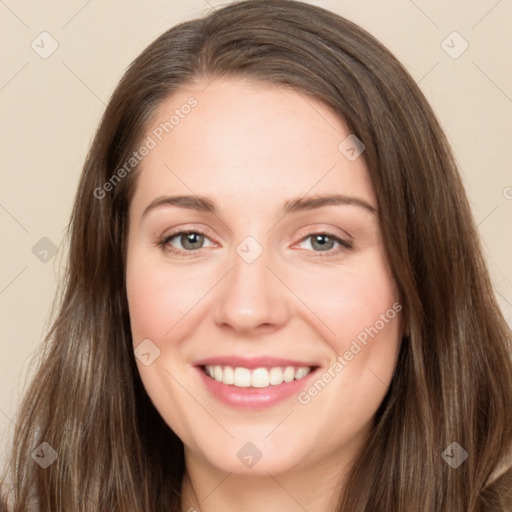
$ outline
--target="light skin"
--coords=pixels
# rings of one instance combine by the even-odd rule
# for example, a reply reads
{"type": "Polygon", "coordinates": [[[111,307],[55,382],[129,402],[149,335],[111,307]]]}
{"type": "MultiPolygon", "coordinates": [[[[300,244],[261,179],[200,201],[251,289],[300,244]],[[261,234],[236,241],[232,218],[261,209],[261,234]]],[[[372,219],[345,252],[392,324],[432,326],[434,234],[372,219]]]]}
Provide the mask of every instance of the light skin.
{"type": "Polygon", "coordinates": [[[182,510],[267,512],[334,511],[344,477],[365,442],[375,414],[392,380],[403,331],[401,316],[398,312],[306,406],[295,395],[269,408],[254,410],[226,405],[210,394],[193,362],[220,355],[252,356],[267,355],[315,362],[324,373],[366,327],[372,326],[400,299],[384,255],[377,211],[377,200],[362,156],[350,162],[337,147],[350,132],[333,112],[318,101],[283,87],[237,79],[218,79],[181,88],[162,104],[145,137],[193,95],[199,103],[144,157],[130,206],[126,282],[134,347],[149,338],[161,353],[148,367],[136,360],[145,389],[161,416],[185,444],[186,470],[183,486],[182,510]],[[367,203],[370,209],[354,204],[335,204],[282,214],[285,201],[340,193],[367,203]],[[217,207],[214,213],[169,204],[143,211],[158,198],[180,195],[205,196],[217,207]],[[249,264],[235,249],[249,235],[264,249],[261,255],[249,264]],[[249,469],[236,454],[249,441],[263,454],[260,460],[249,469]],[[188,239],[173,233],[203,231],[205,238],[188,239]],[[315,242],[315,235],[328,232],[323,245],[315,242]],[[351,242],[352,248],[343,247],[334,237],[351,242]],[[166,248],[157,244],[167,237],[166,248]]]}

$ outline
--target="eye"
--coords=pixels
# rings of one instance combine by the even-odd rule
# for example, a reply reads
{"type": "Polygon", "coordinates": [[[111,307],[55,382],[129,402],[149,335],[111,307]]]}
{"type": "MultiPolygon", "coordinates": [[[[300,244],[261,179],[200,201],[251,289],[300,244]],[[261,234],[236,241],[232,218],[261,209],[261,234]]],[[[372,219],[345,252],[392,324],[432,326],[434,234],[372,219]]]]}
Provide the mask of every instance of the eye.
{"type": "Polygon", "coordinates": [[[180,231],[169,235],[162,238],[158,243],[165,251],[185,256],[194,256],[190,253],[196,252],[204,247],[205,240],[211,242],[207,236],[198,229],[191,231],[180,231]],[[180,247],[176,248],[175,243],[178,243],[180,247]]]}
{"type": "MultiPolygon", "coordinates": [[[[158,245],[165,251],[182,256],[189,257],[197,256],[194,253],[203,248],[206,241],[210,242],[210,247],[214,245],[208,237],[200,230],[196,229],[187,231],[179,231],[163,237],[158,241],[158,245]],[[180,247],[175,247],[177,242],[180,247]]],[[[351,243],[331,233],[324,232],[310,234],[302,238],[299,244],[309,241],[307,249],[318,254],[314,255],[322,257],[337,254],[342,251],[353,248],[351,243]]]]}
{"type": "Polygon", "coordinates": [[[353,247],[351,243],[331,233],[325,232],[311,234],[303,238],[299,243],[303,243],[309,241],[307,249],[311,249],[320,254],[314,255],[322,257],[336,254],[347,249],[352,249],[353,247]],[[335,245],[338,248],[334,249],[335,245]]]}

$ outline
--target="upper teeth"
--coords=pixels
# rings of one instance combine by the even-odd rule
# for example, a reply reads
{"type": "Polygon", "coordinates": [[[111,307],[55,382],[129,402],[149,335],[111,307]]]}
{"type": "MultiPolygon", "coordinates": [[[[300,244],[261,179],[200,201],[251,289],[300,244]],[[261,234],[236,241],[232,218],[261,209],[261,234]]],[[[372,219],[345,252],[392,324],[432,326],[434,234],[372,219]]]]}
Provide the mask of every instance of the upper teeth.
{"type": "Polygon", "coordinates": [[[287,367],[283,368],[279,367],[266,368],[262,367],[251,370],[243,367],[238,367],[211,365],[205,365],[205,372],[217,381],[229,385],[233,385],[237,387],[251,387],[263,388],[272,385],[278,385],[284,382],[290,382],[296,379],[301,379],[311,371],[311,367],[287,367]]]}

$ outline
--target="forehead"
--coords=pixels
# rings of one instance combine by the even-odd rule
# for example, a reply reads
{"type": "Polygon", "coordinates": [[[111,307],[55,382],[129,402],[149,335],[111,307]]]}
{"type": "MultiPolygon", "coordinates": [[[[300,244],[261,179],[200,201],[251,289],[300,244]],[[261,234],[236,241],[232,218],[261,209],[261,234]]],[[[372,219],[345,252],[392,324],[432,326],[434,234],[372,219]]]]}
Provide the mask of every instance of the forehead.
{"type": "Polygon", "coordinates": [[[164,101],[148,126],[144,138],[152,147],[141,161],[137,186],[132,204],[133,208],[142,208],[156,196],[180,193],[215,196],[221,202],[235,204],[256,211],[261,208],[268,208],[273,201],[280,206],[284,198],[300,195],[338,192],[360,196],[375,205],[375,200],[363,157],[350,162],[339,146],[350,134],[343,122],[335,113],[314,98],[285,87],[236,79],[217,79],[210,82],[202,82],[180,89],[164,101]]]}

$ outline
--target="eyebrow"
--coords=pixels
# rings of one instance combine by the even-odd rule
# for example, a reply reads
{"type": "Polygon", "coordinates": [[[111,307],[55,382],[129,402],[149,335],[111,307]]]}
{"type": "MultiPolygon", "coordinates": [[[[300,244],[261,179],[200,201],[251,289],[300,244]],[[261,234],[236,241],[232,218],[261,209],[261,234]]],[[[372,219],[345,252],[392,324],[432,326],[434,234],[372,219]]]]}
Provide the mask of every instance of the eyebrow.
{"type": "MultiPolygon", "coordinates": [[[[331,195],[322,195],[303,197],[290,199],[285,202],[282,209],[284,214],[306,211],[333,205],[348,205],[360,207],[374,214],[377,214],[377,209],[366,201],[360,198],[339,194],[333,194],[331,195]]],[[[175,196],[166,196],[158,197],[147,206],[142,215],[143,218],[151,211],[164,206],[173,206],[215,214],[217,210],[215,202],[207,197],[195,195],[179,195],[175,196]]]]}

